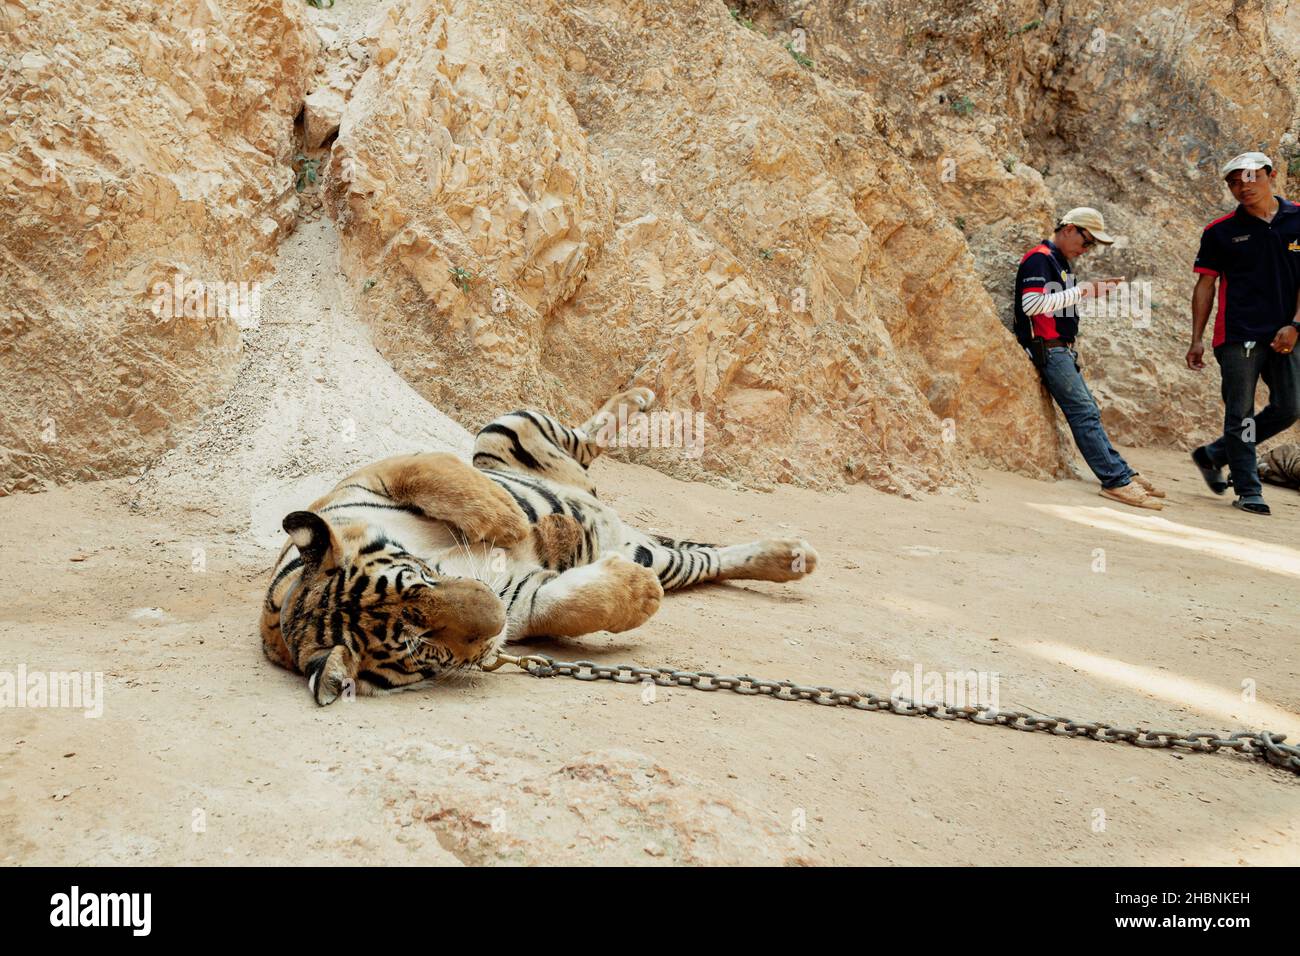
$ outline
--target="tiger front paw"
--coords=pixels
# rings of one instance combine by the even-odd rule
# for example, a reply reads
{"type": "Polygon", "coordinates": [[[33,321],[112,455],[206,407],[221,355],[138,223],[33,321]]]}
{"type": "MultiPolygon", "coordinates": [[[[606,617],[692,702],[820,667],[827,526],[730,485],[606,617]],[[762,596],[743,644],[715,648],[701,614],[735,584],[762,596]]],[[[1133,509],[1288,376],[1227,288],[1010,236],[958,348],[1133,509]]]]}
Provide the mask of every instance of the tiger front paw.
{"type": "Polygon", "coordinates": [[[341,696],[355,696],[355,670],[353,658],[350,651],[344,645],[336,645],[327,653],[321,654],[307,665],[308,687],[318,705],[323,706],[333,703],[341,696]]]}
{"type": "Polygon", "coordinates": [[[485,482],[482,488],[483,497],[465,510],[458,518],[457,525],[469,540],[475,542],[488,542],[498,547],[508,548],[528,537],[531,532],[531,527],[523,511],[513,497],[501,487],[491,482],[485,482]]]}

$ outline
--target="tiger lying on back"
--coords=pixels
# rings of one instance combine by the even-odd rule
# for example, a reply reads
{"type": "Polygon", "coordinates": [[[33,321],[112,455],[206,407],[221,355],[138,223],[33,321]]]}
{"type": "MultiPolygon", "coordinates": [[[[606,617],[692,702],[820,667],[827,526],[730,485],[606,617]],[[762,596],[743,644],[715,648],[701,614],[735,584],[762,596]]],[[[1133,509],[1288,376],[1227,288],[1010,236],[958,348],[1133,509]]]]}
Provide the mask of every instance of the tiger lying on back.
{"type": "Polygon", "coordinates": [[[316,702],[329,705],[350,685],[361,695],[407,687],[449,671],[490,662],[504,643],[536,636],[572,637],[603,630],[617,632],[640,626],[657,610],[664,590],[734,577],[787,582],[815,570],[817,553],[802,539],[769,539],[742,545],[715,546],[648,535],[623,524],[615,511],[598,500],[587,469],[603,448],[591,437],[625,403],[633,413],[648,408],[655,396],[649,389],[636,388],[615,396],[581,428],[568,428],[542,412],[518,411],[499,418],[477,433],[472,467],[452,454],[434,453],[392,457],[356,471],[306,510],[287,514],[282,525],[290,537],[275,566],[260,620],[264,651],[273,662],[306,675],[316,702]]]}

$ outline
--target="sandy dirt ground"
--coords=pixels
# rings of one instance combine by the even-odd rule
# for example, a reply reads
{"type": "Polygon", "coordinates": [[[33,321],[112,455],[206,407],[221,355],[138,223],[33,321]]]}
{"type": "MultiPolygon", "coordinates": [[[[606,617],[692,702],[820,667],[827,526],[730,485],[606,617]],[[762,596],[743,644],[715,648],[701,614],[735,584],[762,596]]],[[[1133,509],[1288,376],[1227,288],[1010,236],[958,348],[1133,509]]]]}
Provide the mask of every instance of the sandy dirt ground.
{"type": "MultiPolygon", "coordinates": [[[[182,863],[737,862],[964,864],[1279,864],[1300,862],[1300,778],[1240,757],[1151,751],[973,725],[661,687],[648,705],[639,686],[533,678],[504,671],[421,691],[315,707],[301,680],[264,662],[254,627],[270,552],[208,516],[136,517],[128,508],[132,487],[123,481],[0,500],[4,665],[104,673],[103,716],[50,707],[0,710],[0,859],[9,864],[182,863]],[[733,839],[738,855],[691,843],[689,813],[700,805],[728,815],[712,836],[733,839]],[[630,811],[624,786],[639,773],[662,783],[649,810],[630,811]],[[554,785],[585,776],[601,778],[594,790],[554,785]]],[[[942,496],[909,502],[861,488],[830,496],[786,488],[765,495],[681,483],[639,466],[604,459],[595,466],[606,495],[632,519],[663,530],[733,542],[774,532],[807,534],[822,554],[818,572],[799,584],[731,583],[670,595],[657,617],[635,631],[537,647],[556,656],[745,673],[887,693],[895,671],[996,671],[1001,707],[1182,729],[1259,727],[1300,734],[1300,674],[1295,643],[1300,495],[1273,493],[1275,517],[1253,521],[1209,496],[1173,453],[1135,453],[1136,462],[1172,489],[1163,515],[1118,511],[1081,482],[1044,483],[987,473],[976,501],[942,496]],[[1255,681],[1256,701],[1243,701],[1242,681],[1255,681]]]]}

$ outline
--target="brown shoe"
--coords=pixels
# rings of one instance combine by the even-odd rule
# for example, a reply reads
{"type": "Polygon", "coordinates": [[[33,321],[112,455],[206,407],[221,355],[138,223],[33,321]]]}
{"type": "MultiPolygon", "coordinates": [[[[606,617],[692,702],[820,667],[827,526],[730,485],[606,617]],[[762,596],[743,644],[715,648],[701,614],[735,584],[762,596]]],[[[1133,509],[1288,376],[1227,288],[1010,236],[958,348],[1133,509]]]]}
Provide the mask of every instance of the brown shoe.
{"type": "Polygon", "coordinates": [[[1158,500],[1148,495],[1144,489],[1135,482],[1130,482],[1129,484],[1113,488],[1102,488],[1099,493],[1104,497],[1134,507],[1152,510],[1162,510],[1163,504],[1158,500]]]}
{"type": "Polygon", "coordinates": [[[1132,475],[1132,481],[1139,485],[1148,495],[1157,498],[1165,498],[1167,493],[1163,490],[1158,488],[1145,478],[1139,474],[1132,475]]]}

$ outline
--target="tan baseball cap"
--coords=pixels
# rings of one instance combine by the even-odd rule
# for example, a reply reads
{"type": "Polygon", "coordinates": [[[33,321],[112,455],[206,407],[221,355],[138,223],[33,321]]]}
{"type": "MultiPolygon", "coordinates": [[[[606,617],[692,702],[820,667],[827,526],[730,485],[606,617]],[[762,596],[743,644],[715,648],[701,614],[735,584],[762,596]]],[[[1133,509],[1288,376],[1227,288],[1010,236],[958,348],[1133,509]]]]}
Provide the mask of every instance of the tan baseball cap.
{"type": "Polygon", "coordinates": [[[1221,170],[1221,178],[1226,179],[1232,172],[1240,170],[1259,170],[1266,167],[1273,168],[1272,160],[1265,154],[1257,151],[1252,151],[1239,154],[1225,164],[1221,170]]]}
{"type": "Polygon", "coordinates": [[[1090,207],[1077,207],[1067,212],[1059,221],[1063,224],[1072,224],[1085,229],[1100,243],[1108,245],[1114,243],[1114,238],[1104,231],[1104,219],[1099,211],[1090,207]]]}

